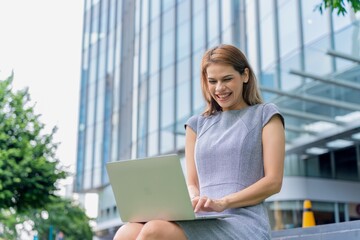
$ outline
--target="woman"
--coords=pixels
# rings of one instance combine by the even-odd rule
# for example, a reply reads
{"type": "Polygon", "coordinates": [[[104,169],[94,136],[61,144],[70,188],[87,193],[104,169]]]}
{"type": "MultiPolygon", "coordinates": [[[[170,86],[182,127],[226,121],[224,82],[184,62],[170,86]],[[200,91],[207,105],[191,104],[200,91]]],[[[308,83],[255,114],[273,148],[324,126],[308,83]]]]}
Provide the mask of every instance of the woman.
{"type": "Polygon", "coordinates": [[[207,51],[203,57],[201,83],[203,94],[207,103],[207,108],[203,114],[191,117],[186,124],[186,139],[185,152],[187,172],[187,183],[195,212],[223,212],[231,215],[226,218],[213,220],[170,222],[159,220],[150,221],[144,224],[140,223],[128,223],[119,229],[114,239],[170,239],[174,240],[199,239],[270,239],[270,227],[266,208],[263,202],[266,198],[280,191],[282,183],[285,146],[284,123],[283,118],[274,104],[263,104],[258,90],[255,76],[244,54],[236,47],[229,45],[220,45],[207,51]]]}

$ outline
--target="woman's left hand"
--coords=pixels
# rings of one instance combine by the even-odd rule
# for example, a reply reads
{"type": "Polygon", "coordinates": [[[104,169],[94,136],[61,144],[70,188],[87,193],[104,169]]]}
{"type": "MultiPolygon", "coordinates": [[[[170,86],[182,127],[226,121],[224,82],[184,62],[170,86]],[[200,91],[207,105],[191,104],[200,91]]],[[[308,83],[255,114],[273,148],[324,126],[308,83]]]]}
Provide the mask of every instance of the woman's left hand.
{"type": "Polygon", "coordinates": [[[214,211],[217,212],[221,212],[225,210],[226,208],[226,204],[224,200],[220,199],[211,199],[205,196],[201,196],[203,197],[198,197],[197,202],[195,205],[194,211],[197,212],[203,211],[206,212],[210,212],[214,211]]]}

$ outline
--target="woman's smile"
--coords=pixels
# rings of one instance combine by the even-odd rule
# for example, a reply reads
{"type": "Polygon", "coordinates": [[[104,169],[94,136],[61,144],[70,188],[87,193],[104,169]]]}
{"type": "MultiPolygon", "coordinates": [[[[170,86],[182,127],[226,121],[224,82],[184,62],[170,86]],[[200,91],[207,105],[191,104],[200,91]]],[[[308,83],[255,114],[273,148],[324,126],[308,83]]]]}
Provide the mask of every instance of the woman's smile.
{"type": "Polygon", "coordinates": [[[240,109],[247,106],[243,99],[242,92],[243,94],[243,85],[248,79],[248,73],[247,68],[242,75],[231,66],[232,65],[214,63],[216,64],[211,64],[207,67],[208,89],[210,94],[215,101],[219,104],[223,111],[240,109]]]}

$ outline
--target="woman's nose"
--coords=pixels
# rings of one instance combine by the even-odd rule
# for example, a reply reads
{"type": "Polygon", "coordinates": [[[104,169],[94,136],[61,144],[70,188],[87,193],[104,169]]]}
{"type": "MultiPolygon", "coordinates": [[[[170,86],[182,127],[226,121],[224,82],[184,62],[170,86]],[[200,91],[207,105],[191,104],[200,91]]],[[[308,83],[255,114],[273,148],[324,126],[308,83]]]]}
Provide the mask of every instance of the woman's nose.
{"type": "Polygon", "coordinates": [[[219,91],[223,89],[224,88],[224,84],[220,82],[216,85],[216,91],[219,91]]]}

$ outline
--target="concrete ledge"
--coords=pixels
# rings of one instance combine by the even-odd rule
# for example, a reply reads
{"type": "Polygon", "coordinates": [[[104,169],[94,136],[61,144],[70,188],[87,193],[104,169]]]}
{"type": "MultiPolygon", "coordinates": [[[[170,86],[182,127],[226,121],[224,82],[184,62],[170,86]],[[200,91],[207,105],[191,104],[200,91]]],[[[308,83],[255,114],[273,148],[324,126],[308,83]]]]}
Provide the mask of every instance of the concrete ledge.
{"type": "Polygon", "coordinates": [[[321,225],[313,227],[307,228],[298,228],[276,231],[272,231],[272,240],[360,240],[360,221],[351,221],[349,222],[337,223],[333,224],[321,225]]]}

